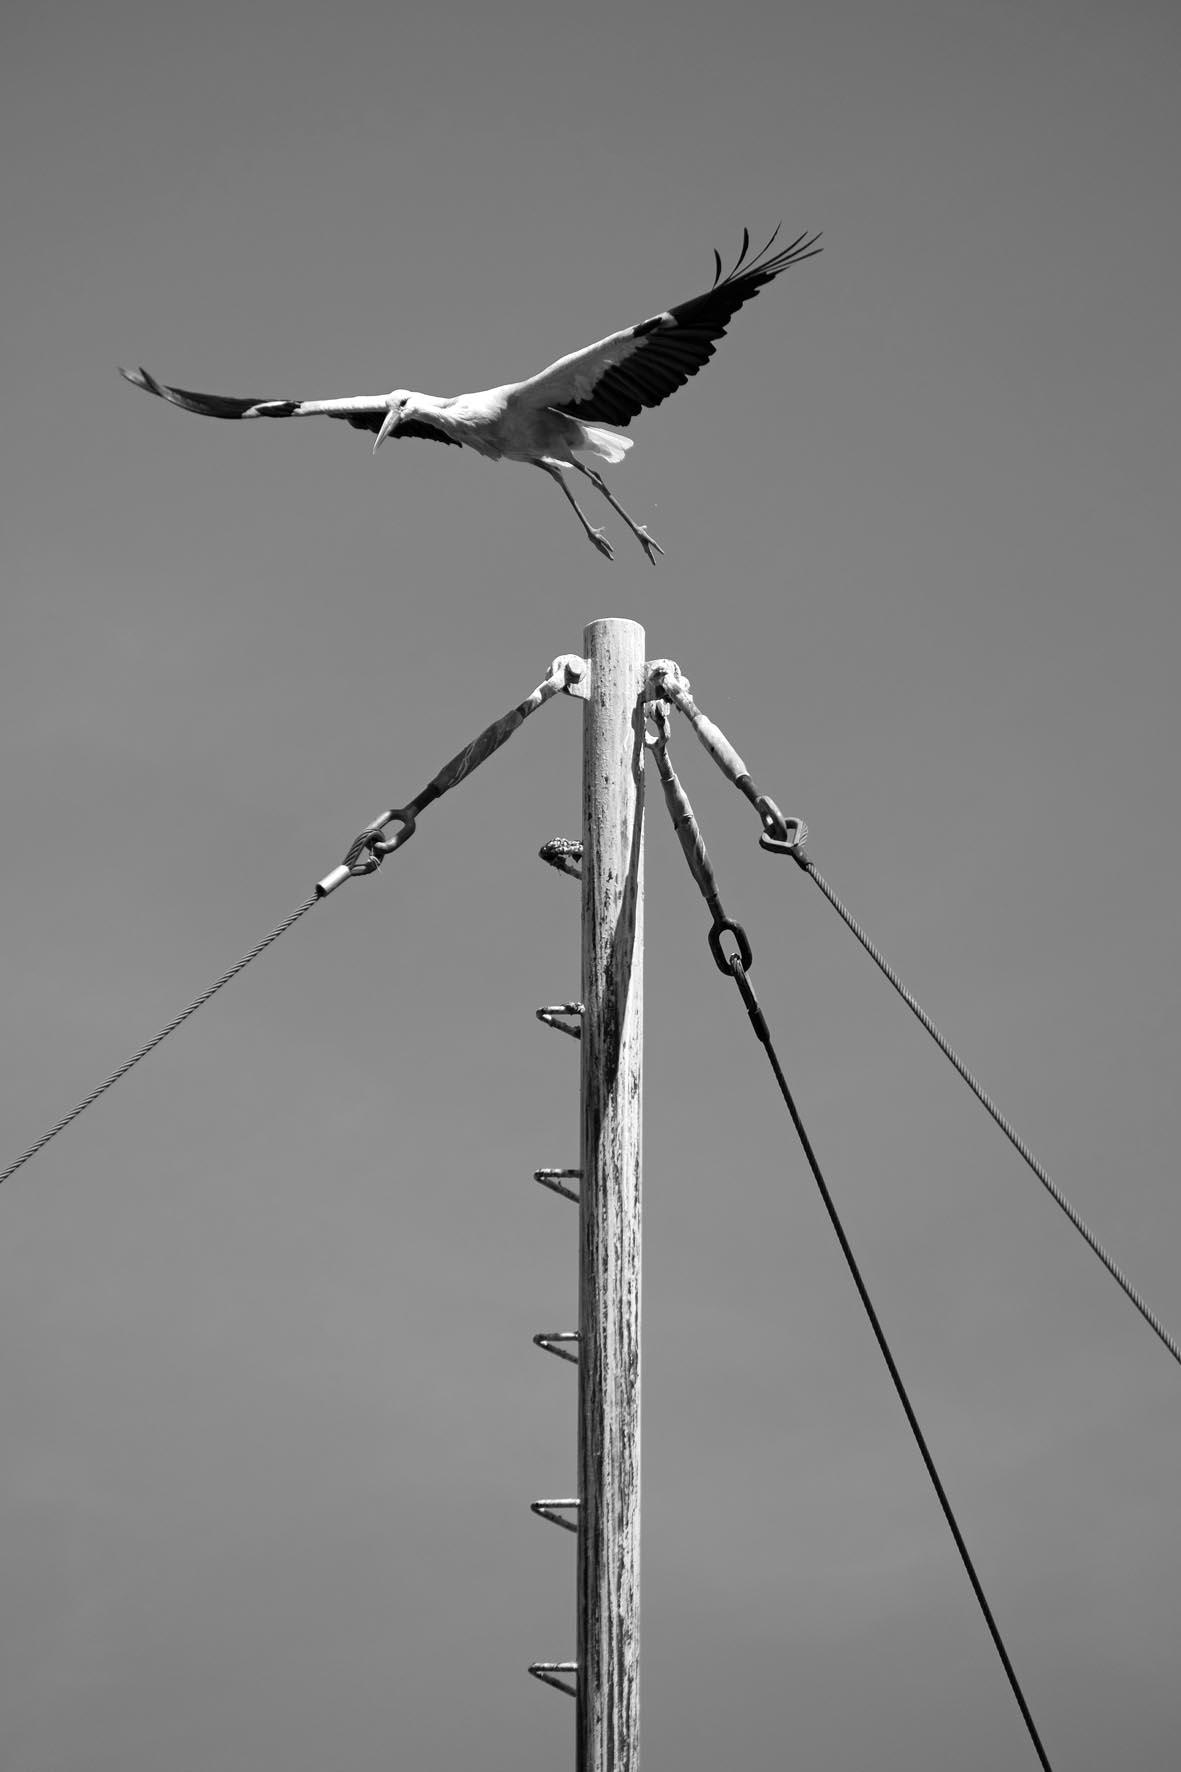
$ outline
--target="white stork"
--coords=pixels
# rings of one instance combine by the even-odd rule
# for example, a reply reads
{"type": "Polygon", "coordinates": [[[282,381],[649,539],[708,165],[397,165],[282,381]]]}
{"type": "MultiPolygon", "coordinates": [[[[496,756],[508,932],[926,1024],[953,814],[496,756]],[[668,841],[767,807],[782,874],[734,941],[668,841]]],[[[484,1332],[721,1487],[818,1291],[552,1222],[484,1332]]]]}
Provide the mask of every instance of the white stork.
{"type": "Polygon", "coordinates": [[[612,464],[622,461],[633,442],[601,424],[626,425],[645,408],[657,406],[708,362],[734,313],[786,268],[820,252],[819,235],[802,235],[772,255],[778,228],[760,251],[749,257],[749,232],[744,229],[742,248],[733,269],[723,277],[721,259],[715,250],[716,275],[708,291],[562,358],[529,379],[474,393],[444,398],[397,389],[387,394],[318,400],[234,398],[201,393],[161,384],[145,370],[119,372],[131,383],[186,410],[226,419],[327,415],[377,433],[373,452],[390,436],[426,438],[474,450],[493,460],[507,459],[535,464],[555,480],[573,507],[588,537],[604,556],[614,557],[604,531],[591,526],[563,478],[563,469],[574,468],[594,484],[641,543],[650,562],[664,549],[621,508],[599,473],[576,458],[584,451],[612,464]]]}

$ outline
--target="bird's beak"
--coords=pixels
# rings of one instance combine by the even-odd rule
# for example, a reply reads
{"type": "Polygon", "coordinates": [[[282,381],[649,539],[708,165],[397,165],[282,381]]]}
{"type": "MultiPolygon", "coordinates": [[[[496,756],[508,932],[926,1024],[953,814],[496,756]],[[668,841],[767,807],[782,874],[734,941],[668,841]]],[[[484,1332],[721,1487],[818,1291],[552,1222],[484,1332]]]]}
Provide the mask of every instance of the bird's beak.
{"type": "Polygon", "coordinates": [[[384,419],[373,446],[374,455],[392,431],[397,421],[397,410],[391,407],[384,419]]]}

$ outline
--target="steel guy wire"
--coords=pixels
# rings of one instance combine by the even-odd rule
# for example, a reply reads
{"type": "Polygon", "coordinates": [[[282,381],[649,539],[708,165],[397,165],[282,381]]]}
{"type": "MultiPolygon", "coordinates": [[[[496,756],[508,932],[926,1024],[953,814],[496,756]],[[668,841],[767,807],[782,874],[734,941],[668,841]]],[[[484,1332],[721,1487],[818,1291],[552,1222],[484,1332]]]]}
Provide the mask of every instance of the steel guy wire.
{"type": "Polygon", "coordinates": [[[819,872],[804,848],[809,832],[802,820],[783,817],[774,801],[758,791],[746,765],[721,729],[701,712],[691,694],[689,681],[674,661],[665,659],[650,662],[650,694],[670,700],[691,724],[696,735],[726,777],[733,782],[758,811],[764,827],[759,844],[771,853],[790,855],[812,879],[1042,1185],[1171,1355],[1181,1366],[1181,1345],[1147,1304],[1011,1124],[819,872]]]}
{"type": "Polygon", "coordinates": [[[29,1161],[171,1034],[311,909],[320,900],[318,888],[308,899],[166,1025],[69,1112],[60,1119],[19,1157],[0,1173],[0,1184],[7,1180],[29,1161]]]}
{"type": "Polygon", "coordinates": [[[1052,1769],[1012,1663],[892,1352],[781,1066],[765,1017],[747,978],[742,956],[736,953],[729,957],[728,967],[741,994],[755,1033],[764,1047],[805,1156],[929,1476],[1041,1766],[1048,1772],[1052,1769]]]}
{"type": "Polygon", "coordinates": [[[668,714],[659,702],[646,711],[657,735],[648,737],[673,823],[693,875],[713,918],[708,941],[718,969],[733,976],[755,1032],[767,1055],[825,1208],[881,1352],[1036,1753],[1044,1772],[1053,1772],[1027,1702],[899,1370],[786,1079],[764,1015],[747,976],[753,958],[750,943],[743,926],[724,914],[716,878],[691,806],[668,758],[668,714]],[[724,936],[731,935],[738,951],[727,955],[722,944],[724,936]]]}
{"type": "Polygon", "coordinates": [[[785,846],[763,837],[759,842],[772,853],[788,853],[809,876],[883,974],[1078,1233],[1179,1365],[1181,1365],[1181,1347],[1116,1263],[1013,1126],[899,976],[835,892],[799,843],[785,846]]]}
{"type": "MultiPolygon", "coordinates": [[[[417,814],[461,781],[506,742],[529,715],[558,693],[571,691],[585,671],[585,661],[570,653],[554,659],[546,676],[527,697],[486,728],[445,765],[407,806],[388,810],[356,836],[342,862],[318,883],[307,900],[45,1133],[0,1173],[0,1183],[6,1181],[56,1137],[315,905],[349,879],[374,872],[386,856],[401,847],[415,832],[417,814]],[[397,819],[400,828],[391,840],[383,840],[384,828],[397,819]]],[[[579,1029],[554,1023],[577,1038],[579,1029]]]]}

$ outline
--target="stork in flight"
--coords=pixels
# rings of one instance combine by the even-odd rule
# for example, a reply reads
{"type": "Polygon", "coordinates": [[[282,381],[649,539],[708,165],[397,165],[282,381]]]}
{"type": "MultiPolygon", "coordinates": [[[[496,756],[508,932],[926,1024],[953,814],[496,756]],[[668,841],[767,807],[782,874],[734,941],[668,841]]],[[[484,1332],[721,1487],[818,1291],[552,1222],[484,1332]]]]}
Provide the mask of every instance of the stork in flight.
{"type": "Polygon", "coordinates": [[[820,252],[819,235],[802,235],[772,255],[779,228],[753,257],[747,229],[736,264],[724,277],[719,253],[715,252],[715,278],[708,291],[562,358],[529,379],[478,392],[445,398],[397,389],[387,394],[319,400],[258,400],[205,394],[161,384],[145,370],[119,372],[135,385],[188,411],[229,419],[325,415],[376,433],[374,453],[389,436],[426,438],[472,449],[493,460],[507,459],[536,465],[558,483],[594,546],[609,559],[614,551],[603,530],[592,527],[566,483],[562,471],[572,467],[591,481],[641,543],[650,562],[664,549],[617,502],[599,472],[576,458],[587,452],[608,463],[622,462],[633,441],[601,425],[626,425],[646,407],[658,406],[708,361],[736,311],[787,268],[820,252]]]}

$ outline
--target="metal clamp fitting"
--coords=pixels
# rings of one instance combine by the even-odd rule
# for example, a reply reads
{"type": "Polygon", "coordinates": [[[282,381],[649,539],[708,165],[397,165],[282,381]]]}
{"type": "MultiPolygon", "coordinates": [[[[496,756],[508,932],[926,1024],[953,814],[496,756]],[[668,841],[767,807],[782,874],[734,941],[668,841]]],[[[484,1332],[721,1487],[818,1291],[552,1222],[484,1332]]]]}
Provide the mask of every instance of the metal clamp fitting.
{"type": "Polygon", "coordinates": [[[782,837],[767,830],[759,839],[759,846],[771,853],[792,855],[794,859],[799,859],[798,853],[806,842],[808,837],[808,827],[801,819],[789,817],[780,819],[786,833],[782,837]]]}
{"type": "Polygon", "coordinates": [[[390,840],[384,839],[378,831],[367,839],[366,845],[377,862],[398,849],[412,837],[416,828],[416,815],[411,806],[399,809],[392,809],[387,818],[382,821],[382,829],[395,820],[399,821],[401,827],[390,840]]]}

